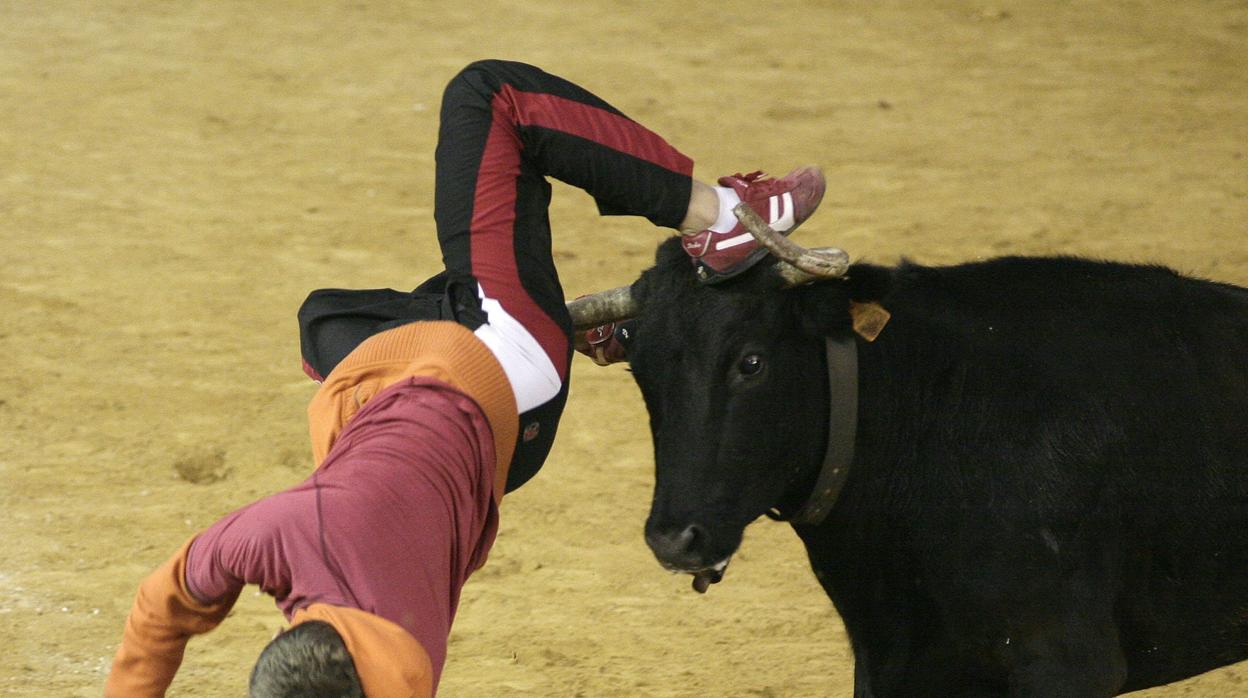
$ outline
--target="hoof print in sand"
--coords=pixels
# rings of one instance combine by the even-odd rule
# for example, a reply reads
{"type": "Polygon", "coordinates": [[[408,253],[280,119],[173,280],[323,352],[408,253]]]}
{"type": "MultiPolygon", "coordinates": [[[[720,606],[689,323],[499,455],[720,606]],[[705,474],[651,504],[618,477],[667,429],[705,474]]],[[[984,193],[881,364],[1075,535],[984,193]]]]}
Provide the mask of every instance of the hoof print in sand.
{"type": "Polygon", "coordinates": [[[193,484],[211,484],[228,478],[234,472],[225,465],[225,449],[214,449],[188,453],[176,459],[173,464],[173,468],[178,478],[193,484]]]}

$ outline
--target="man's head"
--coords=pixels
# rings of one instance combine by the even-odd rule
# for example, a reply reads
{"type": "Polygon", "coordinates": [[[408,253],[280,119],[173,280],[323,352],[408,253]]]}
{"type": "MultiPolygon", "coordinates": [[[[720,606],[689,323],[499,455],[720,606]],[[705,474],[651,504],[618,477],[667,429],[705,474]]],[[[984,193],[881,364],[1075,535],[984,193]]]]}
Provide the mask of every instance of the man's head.
{"type": "Polygon", "coordinates": [[[338,632],[330,624],[320,621],[306,621],[281,634],[268,644],[260,655],[251,674],[249,686],[250,698],[287,698],[295,696],[314,698],[363,698],[364,694],[351,656],[338,632]]]}

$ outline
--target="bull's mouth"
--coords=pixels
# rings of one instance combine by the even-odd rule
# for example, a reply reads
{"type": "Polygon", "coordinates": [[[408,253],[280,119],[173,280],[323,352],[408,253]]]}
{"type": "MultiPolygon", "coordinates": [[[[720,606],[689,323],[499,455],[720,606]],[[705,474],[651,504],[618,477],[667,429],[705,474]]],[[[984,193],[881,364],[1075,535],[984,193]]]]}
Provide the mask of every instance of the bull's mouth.
{"type": "Polygon", "coordinates": [[[706,593],[710,585],[720,583],[732,556],[730,555],[721,561],[709,566],[698,568],[692,568],[669,564],[665,562],[661,562],[664,568],[674,573],[685,573],[693,576],[692,585],[693,590],[700,594],[706,593]]]}
{"type": "Polygon", "coordinates": [[[662,567],[675,574],[687,574],[693,577],[693,589],[699,593],[705,593],[710,585],[718,583],[723,579],[725,571],[741,544],[744,527],[736,528],[730,523],[714,527],[701,523],[696,515],[691,517],[657,517],[653,514],[647,522],[645,538],[655,557],[662,567]]]}

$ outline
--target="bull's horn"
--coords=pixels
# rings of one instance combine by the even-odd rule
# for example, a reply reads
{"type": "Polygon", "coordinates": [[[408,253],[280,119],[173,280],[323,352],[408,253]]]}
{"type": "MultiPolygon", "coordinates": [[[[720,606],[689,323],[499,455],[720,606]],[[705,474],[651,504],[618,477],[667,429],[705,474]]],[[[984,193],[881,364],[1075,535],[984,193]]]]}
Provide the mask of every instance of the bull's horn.
{"type": "Polygon", "coordinates": [[[566,303],[575,329],[580,330],[593,328],[603,324],[633,317],[637,314],[636,304],[632,298],[630,287],[626,286],[603,291],[578,298],[566,303]]]}
{"type": "Polygon", "coordinates": [[[775,231],[755,213],[747,203],[742,202],[733,209],[735,215],[756,239],[775,256],[798,271],[810,276],[799,281],[797,275],[786,275],[782,269],[781,274],[787,283],[794,285],[814,280],[840,277],[845,275],[849,266],[849,256],[842,250],[835,248],[806,249],[775,231]]]}
{"type": "MultiPolygon", "coordinates": [[[[787,262],[781,260],[774,263],[774,270],[783,281],[783,286],[787,288],[799,286],[826,278],[830,278],[807,272],[787,262]]],[[[808,251],[820,254],[845,254],[841,249],[826,247],[824,248],[814,248],[808,251]]]]}

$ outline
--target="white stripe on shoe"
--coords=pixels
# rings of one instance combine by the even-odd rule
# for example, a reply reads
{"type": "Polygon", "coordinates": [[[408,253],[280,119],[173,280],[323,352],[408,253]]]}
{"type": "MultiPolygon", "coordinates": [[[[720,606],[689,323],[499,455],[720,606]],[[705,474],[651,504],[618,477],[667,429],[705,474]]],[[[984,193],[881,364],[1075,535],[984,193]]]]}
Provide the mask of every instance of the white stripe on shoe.
{"type": "Polygon", "coordinates": [[[726,249],[740,245],[750,241],[754,237],[749,233],[747,232],[719,242],[714,246],[717,251],[726,249]]]}
{"type": "MultiPolygon", "coordinates": [[[[793,228],[796,222],[791,192],[786,192],[780,195],[776,195],[769,198],[769,226],[774,230],[781,233],[786,233],[793,228]]],[[[719,242],[715,245],[714,249],[720,251],[746,243],[752,240],[753,236],[747,232],[719,242]]]]}
{"type": "Polygon", "coordinates": [[[795,210],[793,204],[792,195],[789,191],[779,195],[770,197],[770,226],[777,232],[784,233],[795,226],[795,210]]]}

